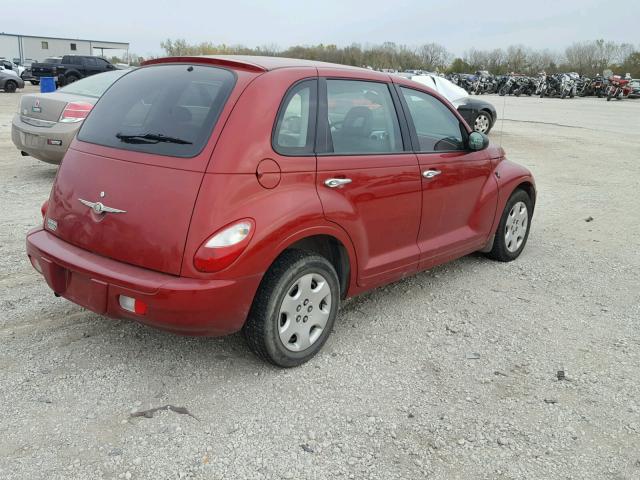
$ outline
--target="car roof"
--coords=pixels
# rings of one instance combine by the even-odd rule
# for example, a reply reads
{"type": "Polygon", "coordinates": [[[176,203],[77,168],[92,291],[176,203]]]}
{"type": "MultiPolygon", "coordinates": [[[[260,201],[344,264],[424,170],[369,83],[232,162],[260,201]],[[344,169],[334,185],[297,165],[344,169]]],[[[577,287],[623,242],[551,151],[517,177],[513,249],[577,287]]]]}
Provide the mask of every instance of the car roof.
{"type": "Polygon", "coordinates": [[[202,56],[180,56],[159,58],[146,61],[141,65],[148,65],[164,63],[189,62],[206,63],[234,68],[242,68],[248,70],[264,72],[282,68],[308,67],[323,68],[333,68],[354,70],[371,71],[363,68],[312,60],[298,59],[283,57],[257,56],[245,55],[204,55],[202,56]]]}

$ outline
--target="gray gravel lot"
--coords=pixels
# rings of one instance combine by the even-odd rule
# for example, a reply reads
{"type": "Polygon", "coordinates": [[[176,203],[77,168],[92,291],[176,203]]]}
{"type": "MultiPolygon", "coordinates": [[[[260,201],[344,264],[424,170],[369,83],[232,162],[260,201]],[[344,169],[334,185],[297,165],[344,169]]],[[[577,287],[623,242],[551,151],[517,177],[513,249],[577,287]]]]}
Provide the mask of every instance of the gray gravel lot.
{"type": "Polygon", "coordinates": [[[21,95],[0,92],[0,479],[91,479],[95,478],[310,479],[640,479],[640,215],[637,208],[640,189],[640,101],[570,100],[487,96],[507,120],[498,124],[490,137],[504,146],[509,157],[530,167],[538,180],[539,198],[527,247],[518,261],[504,265],[473,255],[351,300],[343,306],[334,332],[320,355],[300,368],[283,371],[265,365],[252,356],[239,335],[217,339],[177,337],[125,321],[106,319],[53,296],[24,255],[24,233],[40,221],[39,205],[47,198],[56,168],[19,155],[10,140],[10,121],[21,95]],[[168,405],[186,408],[193,416],[162,409],[150,418],[129,416],[133,412],[168,405]],[[567,380],[556,379],[558,369],[565,369],[567,380]]]}

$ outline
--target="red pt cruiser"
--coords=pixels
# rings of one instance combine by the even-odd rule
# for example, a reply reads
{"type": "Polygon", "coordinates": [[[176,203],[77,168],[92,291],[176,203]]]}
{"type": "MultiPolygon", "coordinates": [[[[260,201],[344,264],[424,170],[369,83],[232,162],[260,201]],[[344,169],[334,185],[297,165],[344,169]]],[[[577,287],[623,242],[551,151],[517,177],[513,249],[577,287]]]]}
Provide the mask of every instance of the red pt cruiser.
{"type": "Polygon", "coordinates": [[[496,260],[509,261],[518,257],[526,243],[537,193],[530,171],[505,159],[504,151],[470,128],[447,101],[426,86],[383,73],[324,63],[281,58],[216,56],[154,59],[115,82],[93,108],[63,160],[48,200],[43,206],[44,225],[27,234],[27,256],[55,293],[99,314],[132,319],[162,329],[188,335],[222,335],[243,330],[251,349],[266,360],[285,368],[303,363],[319,351],[332,329],[341,300],[479,250],[496,260]]]}

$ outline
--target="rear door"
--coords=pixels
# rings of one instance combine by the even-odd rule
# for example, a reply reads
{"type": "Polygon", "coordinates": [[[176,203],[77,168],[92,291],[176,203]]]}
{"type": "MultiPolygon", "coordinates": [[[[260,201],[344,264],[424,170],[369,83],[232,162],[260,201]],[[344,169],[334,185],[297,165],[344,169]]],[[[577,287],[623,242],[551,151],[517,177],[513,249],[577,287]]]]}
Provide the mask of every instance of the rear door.
{"type": "Polygon", "coordinates": [[[409,150],[406,128],[404,134],[394,100],[394,92],[387,83],[360,80],[361,73],[353,74],[327,69],[320,69],[320,85],[320,104],[318,122],[317,188],[326,217],[346,230],[356,247],[358,267],[358,283],[363,286],[380,284],[417,269],[419,250],[416,243],[421,209],[421,182],[416,156],[409,150]]]}
{"type": "Polygon", "coordinates": [[[421,253],[421,269],[428,268],[433,265],[478,249],[486,243],[495,213],[497,200],[495,184],[496,180],[492,174],[491,161],[487,150],[471,151],[467,149],[467,130],[450,108],[433,95],[400,85],[398,92],[405,109],[422,176],[422,211],[418,243],[421,253]]]}

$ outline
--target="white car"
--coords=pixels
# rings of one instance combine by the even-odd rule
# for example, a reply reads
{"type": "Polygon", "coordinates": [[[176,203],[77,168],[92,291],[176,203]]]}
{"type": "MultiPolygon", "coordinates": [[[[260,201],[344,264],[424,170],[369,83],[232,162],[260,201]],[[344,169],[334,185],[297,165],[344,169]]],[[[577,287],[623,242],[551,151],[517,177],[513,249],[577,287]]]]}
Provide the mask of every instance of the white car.
{"type": "MultiPolygon", "coordinates": [[[[20,76],[21,72],[18,71],[19,67],[17,65],[13,65],[12,62],[9,61],[5,59],[0,59],[0,71],[2,71],[5,73],[13,74],[17,76],[20,76]]],[[[24,69],[21,70],[24,71],[24,69]]]]}
{"type": "Polygon", "coordinates": [[[474,130],[487,135],[497,120],[497,113],[495,107],[489,102],[471,96],[462,88],[444,78],[434,74],[425,74],[421,75],[412,75],[410,79],[434,89],[452,103],[465,120],[474,130]]]}

